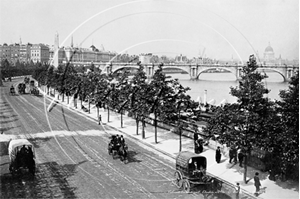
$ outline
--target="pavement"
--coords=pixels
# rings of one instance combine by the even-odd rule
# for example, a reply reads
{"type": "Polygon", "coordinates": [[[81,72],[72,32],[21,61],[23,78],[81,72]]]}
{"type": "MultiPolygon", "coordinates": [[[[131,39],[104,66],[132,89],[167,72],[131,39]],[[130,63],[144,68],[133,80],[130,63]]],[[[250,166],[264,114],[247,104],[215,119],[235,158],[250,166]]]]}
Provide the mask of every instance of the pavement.
{"type": "MultiPolygon", "coordinates": [[[[238,182],[240,185],[242,195],[250,197],[266,199],[282,199],[286,198],[293,199],[299,198],[299,183],[290,181],[282,182],[280,180],[272,181],[268,179],[269,174],[260,171],[250,167],[247,170],[247,180],[252,179],[246,184],[243,180],[244,167],[243,169],[237,164],[233,164],[229,163],[228,154],[225,150],[220,163],[216,163],[215,158],[215,150],[217,146],[222,146],[215,142],[210,141],[209,145],[204,147],[204,151],[200,154],[207,158],[207,171],[214,176],[216,176],[232,186],[235,186],[238,182]],[[262,192],[258,197],[254,196],[255,190],[254,181],[253,179],[255,172],[259,172],[260,180],[262,187],[262,192]]],[[[157,133],[157,143],[155,143],[155,139],[154,126],[147,124],[145,128],[145,138],[142,138],[142,133],[141,122],[140,124],[138,136],[136,133],[136,123],[134,119],[125,115],[122,116],[123,120],[123,127],[121,127],[121,115],[110,110],[109,122],[108,119],[108,114],[107,110],[101,108],[99,111],[99,115],[101,115],[101,120],[100,125],[112,127],[117,131],[116,133],[122,134],[126,137],[129,137],[137,140],[161,152],[174,159],[179,152],[179,136],[169,130],[158,128],[157,133]]],[[[74,101],[70,99],[68,105],[66,97],[64,102],[61,101],[62,97],[57,95],[52,97],[53,100],[64,105],[70,109],[75,111],[97,122],[98,122],[97,109],[92,103],[90,107],[90,112],[81,109],[81,102],[77,100],[77,108],[74,108],[74,101]]],[[[187,135],[182,137],[182,151],[189,151],[194,152],[194,146],[192,136],[187,135]]],[[[82,102],[84,107],[88,108],[88,102],[82,102]]],[[[56,103],[52,103],[53,106],[56,103]]]]}

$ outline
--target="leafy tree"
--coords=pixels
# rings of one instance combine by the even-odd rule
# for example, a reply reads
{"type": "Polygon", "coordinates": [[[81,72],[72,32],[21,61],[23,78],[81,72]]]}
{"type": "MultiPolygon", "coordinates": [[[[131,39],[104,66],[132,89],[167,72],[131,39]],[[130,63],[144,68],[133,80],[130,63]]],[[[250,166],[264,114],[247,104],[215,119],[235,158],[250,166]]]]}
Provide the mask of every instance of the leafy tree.
{"type": "Polygon", "coordinates": [[[145,136],[144,130],[145,124],[145,117],[149,115],[150,114],[149,110],[150,108],[150,104],[146,102],[150,97],[148,92],[150,88],[148,83],[146,82],[147,80],[146,74],[145,74],[143,66],[139,64],[139,68],[134,76],[131,81],[129,99],[127,109],[129,110],[130,114],[134,115],[134,117],[136,121],[136,133],[138,134],[139,121],[142,121],[142,133],[143,139],[145,136]]]}
{"type": "Polygon", "coordinates": [[[247,156],[249,156],[252,149],[256,147],[266,149],[268,148],[267,141],[267,137],[269,130],[271,127],[265,124],[270,121],[270,115],[272,115],[272,103],[264,95],[270,92],[263,85],[262,81],[266,76],[259,73],[256,69],[258,68],[255,57],[251,55],[247,64],[247,65],[242,68],[242,73],[241,79],[239,82],[239,86],[235,88],[231,87],[231,94],[237,98],[237,103],[229,105],[229,104],[216,110],[215,116],[209,121],[207,126],[204,131],[212,136],[214,134],[218,134],[220,143],[225,143],[228,145],[236,145],[244,150],[246,154],[245,159],[244,181],[246,182],[247,166],[247,156]]]}
{"type": "Polygon", "coordinates": [[[276,136],[273,136],[277,143],[276,147],[277,151],[277,154],[280,158],[279,163],[280,161],[280,166],[281,172],[285,174],[289,178],[298,179],[299,175],[299,72],[297,72],[296,75],[291,78],[290,84],[288,90],[282,90],[279,95],[281,99],[280,101],[277,101],[278,106],[277,110],[281,117],[281,121],[278,123],[281,128],[281,132],[277,132],[276,136]]]}

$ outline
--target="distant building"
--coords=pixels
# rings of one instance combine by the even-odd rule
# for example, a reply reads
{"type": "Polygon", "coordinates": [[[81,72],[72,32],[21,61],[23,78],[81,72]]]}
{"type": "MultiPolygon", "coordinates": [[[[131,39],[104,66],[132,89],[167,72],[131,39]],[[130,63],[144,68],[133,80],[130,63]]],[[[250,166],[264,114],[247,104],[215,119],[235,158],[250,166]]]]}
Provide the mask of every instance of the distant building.
{"type": "Polygon", "coordinates": [[[8,59],[6,60],[11,61],[11,46],[10,46],[5,43],[1,46],[0,47],[0,56],[1,60],[4,59],[8,59]]]}
{"type": "Polygon", "coordinates": [[[265,48],[263,59],[261,60],[262,64],[262,65],[267,66],[273,66],[290,65],[299,66],[299,60],[293,60],[283,59],[280,54],[278,58],[276,58],[275,53],[273,49],[270,44],[265,48]]]}
{"type": "Polygon", "coordinates": [[[182,55],[181,53],[180,55],[175,57],[175,63],[178,64],[187,64],[189,61],[187,57],[182,55]]]}
{"type": "Polygon", "coordinates": [[[34,44],[33,46],[32,44],[31,51],[31,60],[35,63],[39,62],[40,63],[48,63],[49,61],[49,47],[43,44],[34,44]]]}
{"type": "Polygon", "coordinates": [[[31,48],[32,44],[28,43],[29,44],[24,44],[20,43],[20,44],[17,43],[8,45],[5,43],[2,45],[0,45],[0,58],[1,60],[6,59],[13,65],[18,61],[20,62],[25,63],[29,62],[31,57],[31,48]]]}
{"type": "Polygon", "coordinates": [[[19,61],[23,63],[27,63],[30,62],[31,58],[31,50],[32,44],[28,43],[29,44],[21,44],[20,47],[20,52],[19,61]]]}

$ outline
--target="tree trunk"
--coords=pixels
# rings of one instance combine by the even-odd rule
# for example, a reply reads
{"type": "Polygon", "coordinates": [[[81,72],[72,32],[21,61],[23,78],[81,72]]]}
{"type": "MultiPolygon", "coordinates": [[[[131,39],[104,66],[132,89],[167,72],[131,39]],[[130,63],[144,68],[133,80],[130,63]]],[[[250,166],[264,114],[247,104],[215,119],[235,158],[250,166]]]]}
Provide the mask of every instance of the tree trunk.
{"type": "Polygon", "coordinates": [[[247,178],[247,161],[248,157],[247,159],[248,155],[246,152],[244,159],[244,182],[247,184],[248,183],[247,178]]]}
{"type": "Polygon", "coordinates": [[[90,99],[88,99],[88,112],[90,115],[90,99]]]}
{"type": "Polygon", "coordinates": [[[69,95],[67,95],[67,104],[69,104],[69,95]]]}
{"type": "Polygon", "coordinates": [[[137,118],[137,114],[135,117],[136,121],[136,135],[138,135],[139,121],[138,116],[137,118]]]}
{"type": "Polygon", "coordinates": [[[62,93],[62,102],[64,102],[64,93],[62,93]]]}
{"type": "Polygon", "coordinates": [[[142,138],[145,139],[145,120],[143,119],[145,119],[143,116],[142,123],[142,138]]]}
{"type": "Polygon", "coordinates": [[[110,113],[109,115],[110,111],[109,106],[107,106],[108,113],[107,122],[109,122],[109,117],[110,113]]]}
{"type": "Polygon", "coordinates": [[[123,128],[123,116],[122,111],[120,112],[121,116],[121,128],[123,128]]]}
{"type": "Polygon", "coordinates": [[[157,141],[157,121],[156,110],[154,110],[154,119],[155,133],[155,143],[159,143],[157,141]]]}
{"type": "Polygon", "coordinates": [[[179,126],[179,152],[183,151],[182,150],[182,130],[179,126]]]}

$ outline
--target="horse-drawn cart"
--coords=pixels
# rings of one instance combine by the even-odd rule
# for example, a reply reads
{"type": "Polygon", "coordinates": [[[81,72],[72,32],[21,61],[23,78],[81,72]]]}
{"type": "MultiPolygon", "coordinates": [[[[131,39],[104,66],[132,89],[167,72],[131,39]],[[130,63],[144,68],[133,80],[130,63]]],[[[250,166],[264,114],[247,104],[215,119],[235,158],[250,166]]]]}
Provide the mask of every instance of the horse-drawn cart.
{"type": "Polygon", "coordinates": [[[15,95],[15,88],[12,86],[10,89],[10,95],[15,95]]]}
{"type": "Polygon", "coordinates": [[[217,191],[221,189],[222,185],[222,183],[218,180],[217,179],[206,174],[207,162],[206,157],[187,151],[182,151],[184,152],[180,152],[176,158],[176,170],[174,174],[175,178],[174,182],[178,188],[182,189],[186,192],[190,192],[191,185],[192,186],[204,186],[203,189],[211,191],[217,191]]]}
{"type": "Polygon", "coordinates": [[[30,173],[35,174],[35,159],[34,161],[35,156],[35,152],[33,144],[31,143],[26,139],[18,139],[14,140],[11,140],[9,143],[8,150],[10,161],[9,169],[12,174],[18,173],[22,171],[22,169],[28,169],[30,173]]]}
{"type": "Polygon", "coordinates": [[[127,163],[128,161],[127,155],[128,153],[128,146],[120,140],[119,139],[116,135],[113,135],[112,134],[110,143],[108,145],[108,152],[110,156],[111,154],[114,160],[118,155],[120,158],[122,162],[127,163]]]}

